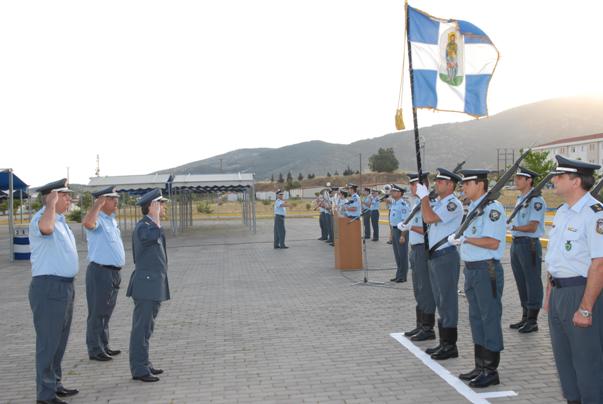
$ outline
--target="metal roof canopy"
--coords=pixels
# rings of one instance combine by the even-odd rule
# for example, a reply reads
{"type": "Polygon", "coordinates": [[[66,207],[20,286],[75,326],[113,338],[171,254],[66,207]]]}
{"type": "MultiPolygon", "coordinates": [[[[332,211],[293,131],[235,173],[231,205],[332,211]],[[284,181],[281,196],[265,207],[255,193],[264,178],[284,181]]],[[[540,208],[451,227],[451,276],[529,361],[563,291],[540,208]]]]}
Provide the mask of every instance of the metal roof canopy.
{"type": "Polygon", "coordinates": [[[245,173],[238,173],[234,174],[197,174],[175,175],[171,183],[172,190],[189,190],[199,192],[242,192],[254,186],[254,178],[253,174],[245,173]]]}
{"type": "MultiPolygon", "coordinates": [[[[11,173],[12,169],[0,169],[0,190],[9,190],[9,177],[11,173]]],[[[12,172],[13,190],[27,190],[28,186],[18,177],[12,172]]]]}
{"type": "MultiPolygon", "coordinates": [[[[18,195],[20,199],[27,195],[23,192],[27,190],[29,186],[16,176],[11,168],[0,169],[0,190],[6,190],[6,198],[8,201],[8,214],[9,244],[10,262],[14,262],[14,251],[13,238],[15,234],[14,207],[14,197],[18,195]],[[18,194],[14,191],[20,192],[18,194]]],[[[22,217],[22,207],[21,209],[21,219],[22,217]]],[[[30,207],[29,201],[27,206],[30,207]]],[[[30,217],[31,215],[31,209],[30,211],[30,217]]]]}
{"type": "Polygon", "coordinates": [[[90,191],[95,191],[112,185],[116,187],[116,192],[126,192],[132,194],[141,194],[156,188],[166,190],[171,178],[170,174],[154,174],[150,175],[138,175],[116,176],[91,177],[88,185],[87,186],[90,191]]]}

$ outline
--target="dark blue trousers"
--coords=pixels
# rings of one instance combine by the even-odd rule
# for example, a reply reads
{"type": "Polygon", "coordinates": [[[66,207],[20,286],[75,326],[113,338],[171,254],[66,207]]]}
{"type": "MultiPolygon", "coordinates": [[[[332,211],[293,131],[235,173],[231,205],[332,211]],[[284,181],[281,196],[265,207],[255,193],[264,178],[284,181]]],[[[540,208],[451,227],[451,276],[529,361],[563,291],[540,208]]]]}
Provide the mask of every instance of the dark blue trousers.
{"type": "Polygon", "coordinates": [[[543,288],[541,272],[542,248],[540,242],[537,238],[519,238],[513,240],[510,253],[512,270],[519,294],[521,306],[527,309],[535,310],[542,308],[543,292],[543,288]]]}
{"type": "Polygon", "coordinates": [[[37,276],[32,278],[29,291],[30,306],[33,314],[33,321],[36,334],[36,374],[37,400],[50,400],[56,397],[56,389],[62,386],[62,371],[61,364],[68,340],[72,320],[74,296],[73,279],[50,276],[37,276]]]}
{"type": "Polygon", "coordinates": [[[87,267],[86,278],[86,294],[88,310],[86,337],[86,342],[89,356],[95,356],[101,353],[106,353],[109,342],[109,322],[115,306],[121,279],[120,271],[105,268],[91,261],[87,267]]]}

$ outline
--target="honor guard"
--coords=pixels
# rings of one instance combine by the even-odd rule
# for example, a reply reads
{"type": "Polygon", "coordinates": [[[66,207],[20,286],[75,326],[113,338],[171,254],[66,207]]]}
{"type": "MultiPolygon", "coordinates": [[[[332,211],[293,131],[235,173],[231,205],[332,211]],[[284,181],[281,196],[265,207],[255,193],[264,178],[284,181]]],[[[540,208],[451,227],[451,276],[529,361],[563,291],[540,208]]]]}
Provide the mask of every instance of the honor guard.
{"type": "Polygon", "coordinates": [[[435,188],[438,195],[432,206],[429,200],[427,187],[421,184],[417,185],[417,195],[421,200],[422,219],[428,224],[429,244],[430,255],[429,260],[429,277],[439,317],[438,321],[439,343],[436,347],[425,350],[433,359],[442,360],[458,357],[457,339],[458,335],[458,284],[460,269],[460,257],[456,248],[446,240],[461,225],[463,214],[462,203],[454,194],[457,183],[461,180],[460,176],[443,168],[438,168],[435,177],[435,188]]]}
{"type": "MultiPolygon", "coordinates": [[[[428,267],[428,253],[425,247],[424,238],[422,214],[420,209],[408,224],[400,223],[397,228],[407,235],[410,246],[409,262],[412,275],[413,290],[416,302],[416,328],[403,334],[415,341],[421,341],[435,339],[435,334],[433,330],[435,322],[435,302],[432,290],[428,267]]],[[[411,193],[416,199],[415,203],[420,205],[421,201],[417,196],[416,191],[419,180],[417,173],[408,173],[411,193]]],[[[422,172],[422,183],[428,187],[428,172],[422,172]]]]}
{"type": "Polygon", "coordinates": [[[603,205],[588,192],[594,184],[594,172],[601,166],[580,161],[568,159],[558,155],[556,173],[553,182],[555,193],[566,201],[558,210],[554,218],[545,258],[550,279],[545,300],[545,310],[548,305],[548,319],[554,356],[563,394],[568,403],[585,404],[603,403],[603,359],[602,347],[603,335],[603,300],[601,293],[603,282],[603,205]]]}
{"type": "MultiPolygon", "coordinates": [[[[542,248],[539,239],[544,233],[544,218],[547,206],[542,196],[536,196],[529,201],[527,205],[522,207],[509,226],[512,236],[512,242],[510,254],[512,271],[517,285],[522,309],[522,319],[518,322],[510,325],[510,329],[517,329],[521,333],[527,333],[538,331],[537,320],[543,297],[543,288],[541,274],[542,248]]],[[[516,206],[521,203],[531,190],[539,174],[521,166],[514,179],[515,185],[521,194],[517,198],[516,206]]]]}
{"type": "Polygon", "coordinates": [[[156,375],[163,373],[162,369],[154,368],[149,358],[149,341],[154,329],[155,320],[158,314],[162,302],[170,299],[170,294],[167,274],[168,264],[165,235],[161,223],[161,217],[165,215],[167,199],[162,197],[161,190],[155,189],[143,195],[137,202],[144,216],[135,226],[132,236],[132,250],[135,267],[131,275],[126,295],[133,298],[135,307],[133,312],[129,351],[130,368],[133,379],[145,382],[155,382],[160,380],[156,375]]]}
{"type": "Polygon", "coordinates": [[[71,396],[78,393],[78,389],[68,389],[63,386],[61,365],[68,340],[72,320],[74,296],[74,279],[79,270],[77,249],[74,236],[64,217],[64,213],[68,211],[71,204],[71,191],[68,187],[66,178],[37,188],[43,199],[43,208],[34,215],[29,226],[31,249],[32,279],[29,290],[29,299],[36,336],[36,352],[35,356],[36,370],[37,403],[49,403],[62,404],[66,402],[57,397],[71,396]]]}
{"type": "Polygon", "coordinates": [[[276,190],[276,198],[274,206],[274,249],[285,249],[290,248],[285,245],[285,234],[286,236],[285,224],[286,208],[290,206],[288,204],[284,199],[284,191],[280,190],[276,190]]]}
{"type": "Polygon", "coordinates": [[[371,194],[371,188],[364,188],[363,192],[362,201],[362,206],[361,204],[362,210],[363,221],[364,233],[364,239],[370,239],[371,227],[371,218],[370,211],[372,199],[371,194]]]}
{"type": "MultiPolygon", "coordinates": [[[[474,348],[475,369],[458,376],[461,380],[470,381],[470,386],[480,388],[499,384],[499,376],[497,370],[500,359],[500,353],[503,349],[503,340],[501,323],[502,309],[502,297],[504,281],[503,269],[500,260],[504,252],[506,243],[506,217],[504,207],[497,201],[490,201],[483,209],[483,213],[474,220],[459,239],[455,239],[453,234],[448,238],[449,242],[460,246],[461,258],[464,262],[465,292],[469,307],[469,317],[474,348]]],[[[463,191],[470,200],[469,213],[479,207],[488,189],[488,170],[461,170],[463,191]]]]}
{"type": "Polygon", "coordinates": [[[371,202],[369,210],[370,210],[370,218],[373,234],[371,241],[379,241],[379,225],[380,211],[379,213],[380,206],[380,202],[379,191],[376,189],[371,189],[371,202]]]}
{"type": "Polygon", "coordinates": [[[397,228],[398,224],[404,221],[409,212],[408,204],[401,198],[406,189],[398,185],[392,184],[390,193],[392,198],[392,202],[390,206],[390,226],[392,233],[392,243],[397,270],[395,276],[390,281],[399,283],[407,281],[408,263],[408,240],[401,238],[402,232],[397,228]]]}
{"type": "Polygon", "coordinates": [[[121,280],[120,270],[125,263],[125,253],[120,231],[115,216],[118,206],[119,194],[114,191],[114,187],[109,187],[91,194],[96,199],[92,208],[83,219],[83,225],[86,232],[88,248],[88,265],[86,275],[86,294],[88,309],[86,343],[90,360],[105,361],[111,360],[113,356],[117,355],[122,351],[109,349],[109,322],[114,309],[121,280]]]}

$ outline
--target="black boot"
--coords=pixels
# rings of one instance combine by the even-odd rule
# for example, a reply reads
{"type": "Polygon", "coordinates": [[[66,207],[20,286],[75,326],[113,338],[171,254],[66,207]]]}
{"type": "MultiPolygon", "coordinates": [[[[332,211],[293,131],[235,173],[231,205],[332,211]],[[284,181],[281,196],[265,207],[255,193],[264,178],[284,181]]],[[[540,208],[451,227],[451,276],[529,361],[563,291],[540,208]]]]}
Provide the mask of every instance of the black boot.
{"type": "Polygon", "coordinates": [[[431,355],[431,358],[437,360],[443,360],[458,357],[458,350],[456,345],[457,339],[457,328],[442,328],[442,345],[441,349],[431,355]]]}
{"type": "Polygon", "coordinates": [[[497,385],[500,383],[499,379],[499,375],[497,369],[499,365],[500,359],[500,352],[494,352],[484,348],[481,351],[481,357],[483,361],[484,367],[479,375],[469,383],[469,386],[479,388],[483,388],[487,387],[491,385],[497,385]]]}
{"type": "Polygon", "coordinates": [[[410,339],[416,341],[420,341],[431,340],[435,339],[435,333],[433,329],[435,322],[435,313],[427,314],[429,313],[423,313],[423,318],[422,327],[420,331],[410,339]]]}
{"type": "Polygon", "coordinates": [[[537,318],[539,313],[539,309],[530,309],[529,308],[527,317],[527,321],[518,331],[521,333],[529,333],[538,331],[538,329],[537,318]]]}
{"type": "Polygon", "coordinates": [[[482,371],[484,366],[483,361],[481,357],[481,350],[484,348],[480,345],[476,344],[474,346],[474,350],[475,368],[469,372],[460,374],[459,377],[462,380],[466,381],[470,381],[477,377],[482,371]]]}
{"type": "Polygon", "coordinates": [[[522,318],[519,322],[511,324],[510,325],[509,327],[512,329],[518,329],[524,326],[527,321],[528,310],[524,307],[522,307],[522,318]]]}
{"type": "Polygon", "coordinates": [[[410,331],[402,333],[404,334],[402,335],[409,337],[413,336],[421,331],[421,329],[423,313],[417,306],[416,308],[416,328],[410,331]]]}
{"type": "Polygon", "coordinates": [[[567,404],[581,404],[581,401],[579,400],[567,400],[567,404]]]}
{"type": "Polygon", "coordinates": [[[439,341],[440,341],[438,345],[434,347],[426,349],[425,352],[429,355],[431,355],[438,351],[442,348],[442,338],[443,338],[441,322],[438,319],[438,329],[439,341]]]}

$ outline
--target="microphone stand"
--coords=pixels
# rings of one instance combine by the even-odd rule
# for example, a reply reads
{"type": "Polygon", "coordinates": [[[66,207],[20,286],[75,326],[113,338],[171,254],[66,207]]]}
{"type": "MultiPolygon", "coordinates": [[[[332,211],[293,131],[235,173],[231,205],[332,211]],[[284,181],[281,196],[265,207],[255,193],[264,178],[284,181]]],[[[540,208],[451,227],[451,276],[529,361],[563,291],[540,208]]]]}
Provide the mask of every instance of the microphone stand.
{"type": "MultiPolygon", "coordinates": [[[[363,264],[364,268],[364,276],[362,281],[356,282],[351,285],[352,286],[360,285],[369,286],[384,286],[386,282],[372,281],[368,281],[368,258],[366,246],[366,238],[362,237],[363,264]]],[[[370,209],[365,209],[361,214],[361,215],[349,221],[347,224],[350,224],[356,221],[360,220],[360,218],[370,213],[370,209]]],[[[362,226],[365,225],[361,222],[362,226]]],[[[361,236],[363,233],[361,230],[361,236]]]]}

